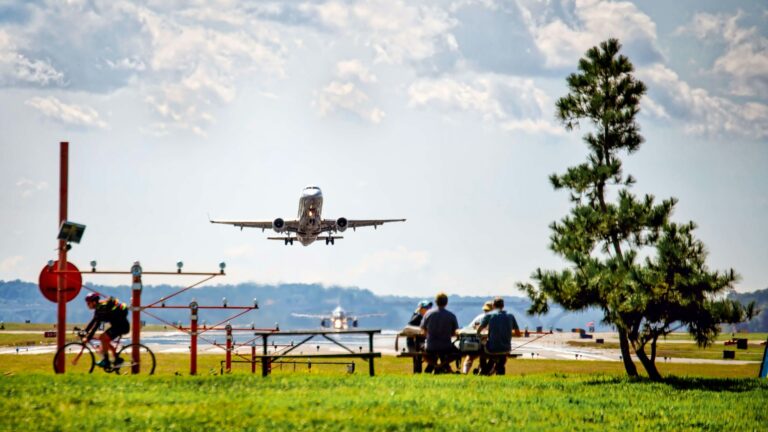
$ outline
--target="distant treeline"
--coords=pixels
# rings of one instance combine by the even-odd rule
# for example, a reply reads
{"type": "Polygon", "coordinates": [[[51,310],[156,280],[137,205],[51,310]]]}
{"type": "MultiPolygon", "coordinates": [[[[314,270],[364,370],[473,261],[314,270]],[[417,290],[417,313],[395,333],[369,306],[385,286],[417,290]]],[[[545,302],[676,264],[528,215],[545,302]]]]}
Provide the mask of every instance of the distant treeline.
{"type": "MultiPolygon", "coordinates": [[[[390,329],[399,329],[407,323],[421,297],[393,296],[379,296],[368,290],[354,287],[327,287],[317,284],[291,284],[269,285],[244,283],[235,285],[213,285],[190,289],[166,301],[166,305],[187,305],[194,299],[201,305],[220,305],[225,297],[229,306],[244,306],[253,304],[255,298],[261,309],[246,314],[234,321],[240,324],[253,324],[258,327],[269,327],[278,322],[282,329],[312,328],[320,326],[320,320],[294,317],[290,313],[329,314],[338,305],[352,315],[383,313],[383,317],[359,318],[359,327],[390,329]]],[[[37,284],[16,280],[0,282],[0,322],[56,322],[56,305],[42,297],[37,284]]],[[[528,298],[507,296],[507,309],[516,316],[521,326],[533,330],[540,325],[545,330],[560,328],[566,332],[574,328],[585,328],[593,321],[598,331],[611,329],[599,322],[602,313],[594,311],[580,313],[566,312],[555,306],[546,316],[530,316],[525,313],[530,304],[528,298]]],[[[449,309],[456,313],[461,325],[465,325],[480,312],[482,304],[489,299],[479,296],[449,296],[449,309]]],[[[89,291],[84,287],[76,299],[67,304],[67,322],[80,323],[87,322],[92,314],[85,306],[83,298],[89,291]]],[[[182,288],[168,285],[145,285],[142,292],[142,303],[146,305],[173,294],[182,288]]],[[[113,296],[127,303],[131,302],[131,290],[129,286],[87,285],[91,289],[108,296],[113,296]]],[[[168,322],[189,322],[189,311],[182,309],[151,310],[153,314],[168,322]]],[[[211,324],[225,319],[237,311],[200,311],[200,320],[211,324]]],[[[768,304],[768,289],[751,293],[735,294],[740,301],[747,302],[754,299],[765,308],[768,304]]],[[[768,313],[764,313],[748,324],[750,331],[768,331],[768,313]]],[[[157,324],[162,322],[144,314],[143,319],[148,323],[157,324]]]]}
{"type": "MultiPolygon", "coordinates": [[[[312,328],[320,326],[320,319],[309,319],[290,316],[292,312],[310,314],[329,314],[337,306],[342,306],[351,316],[383,312],[383,317],[359,318],[359,327],[398,329],[405,326],[421,297],[391,296],[379,296],[366,289],[341,287],[325,287],[318,284],[294,284],[264,285],[252,283],[234,285],[214,285],[191,289],[166,301],[166,305],[187,305],[194,299],[201,305],[221,305],[224,297],[230,306],[251,305],[256,298],[261,309],[242,316],[234,321],[241,324],[253,324],[258,327],[269,327],[277,323],[283,328],[312,328]]],[[[56,322],[56,306],[42,296],[36,284],[16,280],[12,281],[0,281],[0,320],[8,322],[56,322]]],[[[578,327],[585,327],[587,322],[594,322],[600,330],[599,314],[591,311],[583,313],[566,313],[556,308],[546,316],[542,317],[525,315],[530,301],[520,297],[507,297],[507,309],[516,315],[521,326],[534,329],[538,326],[567,330],[578,327]]],[[[457,314],[460,324],[464,325],[479,313],[487,297],[450,296],[448,308],[457,314]]],[[[68,304],[67,313],[69,322],[87,322],[92,314],[84,305],[83,298],[89,291],[84,287],[77,298],[68,304]]],[[[146,286],[142,293],[142,304],[147,304],[171,295],[182,288],[168,285],[146,286]]],[[[108,296],[114,296],[125,302],[130,302],[131,290],[129,286],[88,285],[89,288],[108,296]]],[[[189,322],[189,312],[182,309],[151,310],[151,313],[168,322],[189,322]]],[[[234,314],[234,311],[205,310],[200,312],[200,320],[209,323],[219,322],[234,314]]],[[[143,319],[148,323],[162,323],[146,314],[143,319]]]]}

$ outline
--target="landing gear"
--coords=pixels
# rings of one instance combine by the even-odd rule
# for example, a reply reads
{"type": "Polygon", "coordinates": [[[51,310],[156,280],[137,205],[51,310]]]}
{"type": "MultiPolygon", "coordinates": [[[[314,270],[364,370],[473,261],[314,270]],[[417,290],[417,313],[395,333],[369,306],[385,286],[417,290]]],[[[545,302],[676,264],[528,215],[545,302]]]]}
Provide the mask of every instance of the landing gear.
{"type": "Polygon", "coordinates": [[[293,238],[285,238],[285,240],[284,241],[286,246],[290,244],[291,245],[293,245],[293,238]]]}
{"type": "Polygon", "coordinates": [[[326,245],[330,245],[329,244],[333,245],[335,244],[334,241],[335,241],[334,238],[329,236],[325,238],[326,245]]]}

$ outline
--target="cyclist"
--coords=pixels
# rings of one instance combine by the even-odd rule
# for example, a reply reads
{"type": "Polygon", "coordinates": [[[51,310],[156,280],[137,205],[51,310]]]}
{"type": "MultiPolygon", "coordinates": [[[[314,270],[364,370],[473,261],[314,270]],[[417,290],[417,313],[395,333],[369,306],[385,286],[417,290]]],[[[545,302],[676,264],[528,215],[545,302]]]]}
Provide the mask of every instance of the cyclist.
{"type": "Polygon", "coordinates": [[[111,367],[108,354],[108,349],[115,359],[113,367],[118,367],[123,363],[123,359],[117,356],[115,348],[111,343],[115,338],[128,333],[130,329],[130,325],[127,319],[128,311],[128,306],[112,296],[102,302],[98,293],[90,293],[84,298],[88,308],[94,310],[94,315],[84,332],[83,342],[86,343],[93,337],[100,323],[104,322],[110,325],[100,336],[102,360],[97,363],[97,366],[104,368],[111,367]]]}

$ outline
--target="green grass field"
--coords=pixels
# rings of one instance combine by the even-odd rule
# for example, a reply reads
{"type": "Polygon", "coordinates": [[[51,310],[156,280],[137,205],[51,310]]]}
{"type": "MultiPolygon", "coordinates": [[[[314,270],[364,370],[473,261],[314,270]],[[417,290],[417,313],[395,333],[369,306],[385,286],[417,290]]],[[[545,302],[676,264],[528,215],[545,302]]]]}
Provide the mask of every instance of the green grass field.
{"type": "Polygon", "coordinates": [[[755,378],[760,365],[659,364],[666,381],[662,383],[627,379],[619,362],[532,360],[509,360],[507,377],[489,377],[454,375],[412,375],[410,359],[386,357],[376,361],[377,377],[367,377],[367,364],[357,361],[357,373],[349,374],[339,365],[292,366],[276,367],[267,379],[250,372],[250,364],[234,364],[232,374],[219,375],[221,355],[199,355],[199,376],[189,376],[189,356],[184,354],[159,354],[157,375],[148,377],[108,374],[98,371],[90,375],[55,375],[52,371],[52,355],[0,355],[0,430],[71,431],[96,430],[398,430],[430,429],[445,430],[719,430],[762,430],[768,421],[768,381],[755,378]]]}
{"type": "Polygon", "coordinates": [[[403,430],[426,429],[449,430],[711,430],[715,431],[762,430],[768,420],[765,404],[768,397],[768,382],[755,379],[724,379],[678,378],[665,383],[635,382],[614,375],[596,374],[578,375],[565,373],[499,377],[455,376],[415,376],[387,375],[371,378],[359,375],[276,375],[267,379],[241,374],[196,377],[180,376],[141,377],[97,375],[85,376],[27,373],[0,378],[0,430],[191,430],[403,430]]]}
{"type": "MultiPolygon", "coordinates": [[[[657,350],[657,362],[662,362],[664,357],[679,358],[704,359],[708,359],[712,360],[723,359],[723,350],[730,350],[735,351],[735,359],[749,361],[759,361],[762,359],[765,347],[757,345],[749,345],[749,348],[745,350],[736,349],[736,346],[724,346],[721,341],[720,343],[703,348],[699,348],[694,344],[672,343],[659,343],[657,350]]],[[[575,341],[569,341],[567,345],[578,347],[585,347],[601,349],[619,349],[618,343],[607,342],[603,344],[596,344],[595,342],[575,341]]]]}

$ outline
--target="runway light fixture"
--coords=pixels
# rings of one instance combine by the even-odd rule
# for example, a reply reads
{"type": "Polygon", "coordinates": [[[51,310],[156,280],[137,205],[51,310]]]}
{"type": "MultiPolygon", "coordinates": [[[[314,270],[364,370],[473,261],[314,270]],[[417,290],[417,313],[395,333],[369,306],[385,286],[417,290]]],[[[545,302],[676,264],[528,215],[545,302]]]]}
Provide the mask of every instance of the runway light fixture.
{"type": "Polygon", "coordinates": [[[254,308],[257,309],[259,308],[258,303],[257,297],[253,299],[254,308]]]}
{"type": "Polygon", "coordinates": [[[92,260],[90,263],[91,269],[92,267],[92,272],[96,272],[97,261],[96,260],[92,260]]]}
{"type": "Polygon", "coordinates": [[[177,268],[177,273],[181,273],[183,268],[184,264],[182,261],[178,261],[176,264],[177,268]]]}
{"type": "Polygon", "coordinates": [[[221,262],[220,264],[219,262],[220,273],[223,275],[226,267],[226,263],[225,262],[221,262]]]}
{"type": "Polygon", "coordinates": [[[227,308],[227,301],[226,297],[223,297],[222,300],[223,307],[227,308]]]}

